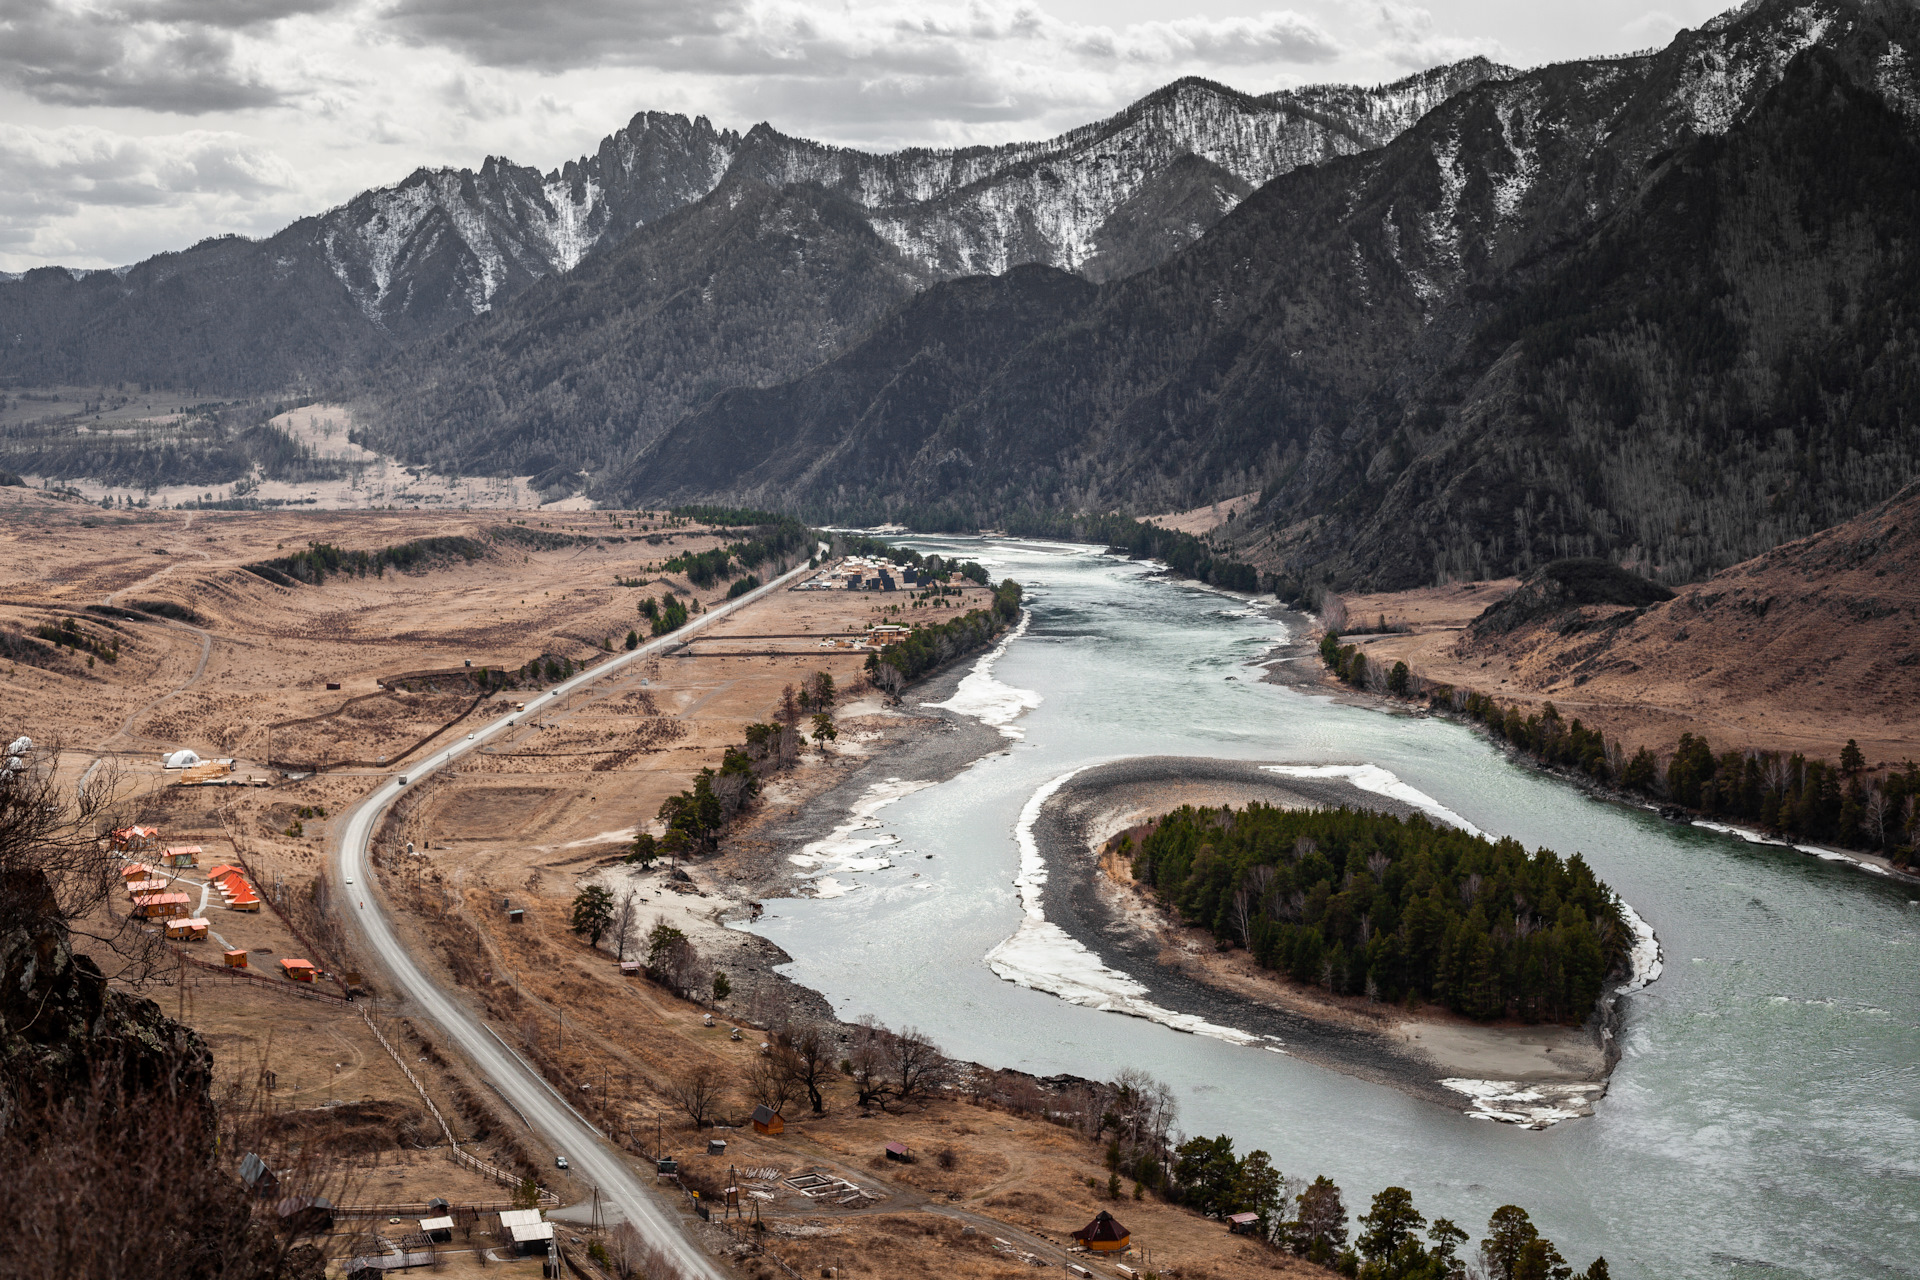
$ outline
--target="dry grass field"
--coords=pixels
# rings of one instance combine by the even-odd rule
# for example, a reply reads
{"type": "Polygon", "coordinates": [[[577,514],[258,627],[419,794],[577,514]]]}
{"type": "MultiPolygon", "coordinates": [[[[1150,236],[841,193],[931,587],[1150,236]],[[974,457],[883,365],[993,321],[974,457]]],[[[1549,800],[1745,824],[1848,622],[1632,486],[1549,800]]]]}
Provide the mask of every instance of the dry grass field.
{"type": "MultiPolygon", "coordinates": [[[[791,1016],[793,995],[768,972],[780,957],[757,937],[732,928],[772,853],[749,837],[677,874],[621,862],[636,831],[658,829],[658,806],[815,672],[828,671],[846,695],[836,709],[840,738],[824,751],[810,745],[768,788],[763,814],[791,811],[924,722],[861,688],[866,650],[834,642],[907,612],[903,595],[784,590],[723,620],[679,653],[643,661],[533,717],[516,707],[545,679],[477,689],[464,672],[605,661],[641,623],[640,602],[669,590],[708,609],[725,595],[725,580],[699,592],[661,564],[738,537],[637,512],[110,512],[17,489],[0,491],[0,728],[58,748],[65,777],[116,777],[126,817],[160,828],[159,845],[199,844],[200,864],[177,875],[215,935],[176,952],[216,966],[227,947],[247,951],[254,982],[183,962],[145,992],[202,1032],[224,1087],[257,1088],[271,1071],[270,1109],[315,1141],[336,1144],[353,1204],[500,1200],[510,1189],[448,1162],[439,1127],[393,1057],[405,1062],[463,1145],[496,1166],[535,1174],[565,1202],[588,1196],[488,1086],[382,995],[380,974],[362,972],[343,918],[379,893],[425,960],[583,1110],[602,1117],[637,1155],[664,1147],[687,1158],[693,1183],[721,1185],[730,1168],[830,1172],[875,1193],[863,1209],[813,1201],[777,1180],[755,1179],[764,1246],[802,1275],[1009,1277],[1068,1260],[1066,1234],[1107,1203],[1101,1147],[1066,1129],[959,1099],[863,1113],[845,1080],[830,1085],[823,1117],[799,1113],[778,1139],[731,1127],[726,1161],[714,1159],[662,1087],[704,1062],[726,1082],[718,1118],[738,1127],[750,1112],[744,1082],[768,1025],[791,1016]],[[696,1004],[634,976],[567,928],[572,899],[589,882],[640,894],[644,924],[671,921],[737,983],[729,1000],[696,1004]],[[377,884],[334,884],[328,858],[338,819],[376,783],[482,722],[517,716],[514,730],[410,792],[376,837],[377,884]],[[453,536],[473,540],[479,555],[288,587],[243,567],[325,543],[356,552],[453,536]],[[242,863],[268,903],[258,914],[225,910],[204,877],[219,862],[242,863]],[[188,786],[161,758],[182,748],[234,763],[232,776],[261,786],[188,786]],[[276,971],[284,957],[310,958],[330,975],[305,995],[276,971]],[[880,1157],[886,1141],[906,1142],[918,1158],[905,1166],[880,1157]],[[330,999],[357,976],[367,1000],[330,999]]],[[[1233,1277],[1313,1271],[1153,1198],[1112,1205],[1160,1275],[1233,1277]]],[[[443,1249],[444,1273],[533,1274],[533,1264],[482,1259],[499,1241],[475,1234],[443,1249]]],[[[704,1228],[745,1277],[777,1274],[765,1256],[738,1251],[739,1223],[704,1228]]],[[[338,1260],[385,1218],[343,1218],[327,1249],[338,1260]]],[[[972,590],[911,617],[935,620],[986,603],[972,590]]]]}

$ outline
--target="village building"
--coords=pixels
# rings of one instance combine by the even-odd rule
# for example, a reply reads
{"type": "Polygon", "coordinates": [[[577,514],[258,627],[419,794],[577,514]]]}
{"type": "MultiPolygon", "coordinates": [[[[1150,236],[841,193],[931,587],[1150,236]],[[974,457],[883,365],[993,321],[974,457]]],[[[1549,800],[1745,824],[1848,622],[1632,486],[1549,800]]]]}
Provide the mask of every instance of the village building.
{"type": "Polygon", "coordinates": [[[1087,1226],[1071,1233],[1072,1238],[1082,1242],[1091,1252],[1123,1252],[1130,1248],[1130,1232],[1107,1211],[1101,1210],[1087,1226]]]}

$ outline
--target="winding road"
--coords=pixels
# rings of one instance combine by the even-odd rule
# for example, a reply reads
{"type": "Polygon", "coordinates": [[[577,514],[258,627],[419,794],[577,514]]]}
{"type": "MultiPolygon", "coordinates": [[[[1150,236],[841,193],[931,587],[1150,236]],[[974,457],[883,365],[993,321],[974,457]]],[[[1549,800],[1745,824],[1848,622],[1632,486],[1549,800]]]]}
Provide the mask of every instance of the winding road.
{"type": "MultiPolygon", "coordinates": [[[[351,915],[371,953],[390,975],[395,992],[443,1033],[556,1151],[565,1153],[577,1176],[598,1187],[601,1197],[650,1241],[668,1253],[687,1276],[710,1280],[727,1280],[728,1273],[697,1244],[678,1215],[651,1192],[647,1181],[541,1077],[531,1071],[463,1001],[431,979],[414,960],[376,895],[368,893],[370,877],[369,845],[379,820],[404,790],[396,777],[384,782],[340,823],[335,857],[340,876],[354,887],[351,915]]],[[[677,630],[554,686],[550,692],[528,700],[524,716],[550,709],[569,693],[684,642],[692,633],[772,593],[808,571],[803,565],[743,596],[717,606],[677,630]]],[[[500,718],[405,769],[408,788],[506,730],[519,716],[500,718]]]]}

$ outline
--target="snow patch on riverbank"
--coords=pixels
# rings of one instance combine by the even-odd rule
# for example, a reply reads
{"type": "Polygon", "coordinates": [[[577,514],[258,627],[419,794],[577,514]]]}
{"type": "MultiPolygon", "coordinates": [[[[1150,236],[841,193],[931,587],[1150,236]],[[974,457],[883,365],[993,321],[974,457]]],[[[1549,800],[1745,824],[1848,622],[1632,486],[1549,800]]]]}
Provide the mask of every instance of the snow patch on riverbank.
{"type": "Polygon", "coordinates": [[[1470,1117],[1515,1124],[1526,1128],[1543,1129],[1563,1120],[1593,1115],[1593,1102],[1604,1092],[1605,1085],[1588,1083],[1554,1084],[1521,1084],[1517,1082],[1460,1078],[1446,1078],[1439,1081],[1442,1086],[1471,1098],[1472,1106],[1464,1113],[1470,1117]]]}
{"type": "Polygon", "coordinates": [[[869,786],[865,796],[848,810],[848,821],[836,827],[826,838],[803,845],[801,853],[789,855],[788,861],[812,874],[816,897],[842,897],[859,886],[837,880],[836,875],[879,871],[892,866],[890,852],[900,841],[894,834],[868,835],[879,830],[882,825],[876,816],[880,809],[908,795],[935,784],[922,780],[909,781],[894,777],[869,786]]]}
{"type": "Polygon", "coordinates": [[[1881,876],[1892,878],[1895,874],[1884,866],[1846,853],[1817,846],[1792,844],[1771,838],[1763,833],[1748,828],[1702,819],[1694,819],[1690,825],[1739,838],[1749,843],[1790,849],[1817,857],[1824,861],[1842,862],[1881,876]]]}
{"type": "Polygon", "coordinates": [[[1629,951],[1630,971],[1629,979],[1616,990],[1616,996],[1627,995],[1645,988],[1661,976],[1664,966],[1661,949],[1653,929],[1625,900],[1616,894],[1615,899],[1635,939],[1629,951]]]}
{"type": "Polygon", "coordinates": [[[1026,633],[1032,610],[1023,610],[1020,621],[997,646],[976,662],[970,673],[961,680],[950,698],[944,702],[920,704],[925,707],[948,710],[977,719],[1000,732],[1006,738],[1017,741],[1025,734],[1011,723],[1027,711],[1037,708],[1044,699],[1038,692],[1008,686],[993,677],[993,667],[1012,642],[1026,633]]]}
{"type": "Polygon", "coordinates": [[[1299,778],[1344,778],[1359,789],[1401,801],[1475,836],[1485,837],[1485,833],[1431,797],[1402,781],[1390,771],[1376,765],[1279,765],[1261,766],[1263,771],[1299,778]]]}
{"type": "Polygon", "coordinates": [[[992,949],[985,958],[990,969],[1005,981],[1050,994],[1071,1003],[1158,1022],[1176,1030],[1205,1035],[1241,1045],[1259,1044],[1264,1038],[1159,1006],[1146,999],[1147,988],[1124,972],[1112,968],[1045,916],[1041,900],[1048,873],[1032,830],[1044,803],[1072,778],[1092,765],[1085,765],[1062,774],[1040,787],[1025,805],[1016,824],[1015,835],[1020,854],[1020,870],[1014,882],[1020,893],[1024,915],[1016,933],[992,949]]]}

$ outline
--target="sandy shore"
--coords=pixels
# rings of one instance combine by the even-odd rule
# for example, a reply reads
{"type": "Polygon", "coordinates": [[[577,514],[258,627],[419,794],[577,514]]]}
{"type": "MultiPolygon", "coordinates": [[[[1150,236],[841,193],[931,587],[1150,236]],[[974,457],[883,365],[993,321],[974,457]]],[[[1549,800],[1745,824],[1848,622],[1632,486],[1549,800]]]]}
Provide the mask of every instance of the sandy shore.
{"type": "Polygon", "coordinates": [[[1416,804],[1361,788],[1345,777],[1282,777],[1247,762],[1165,757],[1122,761],[1076,774],[1041,809],[1032,832],[1047,869],[1046,917],[1107,964],[1143,985],[1152,1003],[1247,1033],[1286,1053],[1474,1115],[1537,1127],[1590,1113],[1602,1095],[1615,1057],[1599,1017],[1582,1027],[1481,1025],[1429,1007],[1413,1015],[1400,1008],[1332,995],[1261,969],[1241,950],[1221,952],[1205,931],[1183,927],[1132,885],[1128,868],[1100,852],[1111,835],[1182,804],[1241,805],[1251,800],[1286,806],[1355,806],[1404,815],[1416,804]]]}

